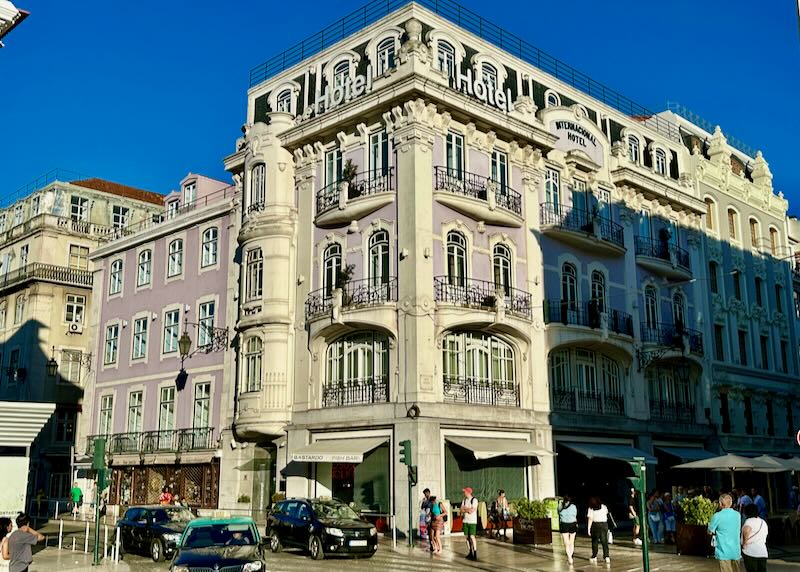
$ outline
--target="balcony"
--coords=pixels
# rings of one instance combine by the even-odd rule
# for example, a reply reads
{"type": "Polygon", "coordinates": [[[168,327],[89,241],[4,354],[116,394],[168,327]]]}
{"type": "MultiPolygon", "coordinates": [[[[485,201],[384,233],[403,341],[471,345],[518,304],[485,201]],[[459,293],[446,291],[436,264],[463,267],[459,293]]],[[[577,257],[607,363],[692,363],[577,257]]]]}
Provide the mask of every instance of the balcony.
{"type": "MultiPolygon", "coordinates": [[[[170,430],[120,433],[105,436],[106,440],[106,452],[112,454],[138,454],[164,452],[197,451],[214,449],[215,445],[213,440],[214,428],[207,427],[170,430]]],[[[95,440],[104,436],[103,435],[87,436],[86,455],[93,456],[95,440]]]]}
{"type": "Polygon", "coordinates": [[[0,291],[11,289],[28,282],[39,281],[88,288],[92,288],[93,278],[91,271],[41,263],[30,263],[19,269],[12,271],[0,276],[0,291]]]}
{"type": "Polygon", "coordinates": [[[513,382],[493,382],[487,379],[469,377],[444,375],[443,380],[443,398],[444,402],[456,403],[518,407],[520,403],[520,397],[519,386],[513,382]]]}
{"type": "Polygon", "coordinates": [[[305,306],[305,320],[311,320],[327,315],[331,315],[333,308],[337,303],[337,296],[341,295],[341,301],[339,305],[342,309],[352,309],[378,306],[397,301],[397,278],[391,276],[387,282],[375,283],[374,279],[364,279],[347,282],[331,292],[327,292],[324,288],[309,293],[305,306]]]}
{"type": "Polygon", "coordinates": [[[488,177],[438,166],[434,170],[434,199],[443,204],[475,220],[503,226],[521,227],[523,223],[522,204],[522,197],[517,191],[488,177]]]}
{"type": "Polygon", "coordinates": [[[611,415],[620,416],[625,415],[625,409],[624,396],[617,394],[607,393],[600,391],[587,391],[577,388],[567,388],[563,389],[553,389],[553,410],[598,415],[611,415]]]}
{"type": "Polygon", "coordinates": [[[547,299],[543,308],[545,324],[558,323],[565,325],[583,326],[595,329],[602,329],[606,328],[612,333],[633,337],[633,326],[631,314],[612,309],[608,312],[600,312],[598,303],[594,301],[583,303],[570,303],[566,301],[547,299]]]}
{"type": "Polygon", "coordinates": [[[121,229],[70,218],[45,213],[41,213],[0,233],[0,243],[5,243],[26,235],[31,232],[46,228],[51,228],[96,239],[100,241],[107,240],[119,233],[121,229]]]}
{"type": "Polygon", "coordinates": [[[316,193],[316,224],[320,226],[333,226],[360,219],[369,214],[393,202],[394,184],[393,169],[389,168],[385,173],[369,171],[356,174],[351,181],[338,180],[325,186],[316,193]]]}
{"type": "Polygon", "coordinates": [[[562,241],[592,252],[609,255],[619,255],[625,252],[623,227],[607,217],[602,216],[593,211],[572,208],[571,206],[546,202],[540,204],[540,222],[542,233],[562,241]]]}
{"type": "Polygon", "coordinates": [[[389,393],[388,378],[384,376],[376,376],[374,377],[348,380],[344,382],[325,384],[322,388],[322,408],[379,403],[389,402],[389,393]]]}
{"type": "Polygon", "coordinates": [[[506,313],[529,320],[532,318],[532,297],[530,293],[518,289],[500,286],[491,281],[444,276],[434,277],[434,295],[437,302],[458,306],[495,312],[502,308],[506,313]]]}
{"type": "Polygon", "coordinates": [[[671,324],[656,322],[649,323],[641,322],[641,336],[643,344],[652,344],[664,347],[672,347],[679,351],[688,351],[695,354],[703,355],[703,340],[702,333],[698,330],[687,328],[679,324],[671,324]]]}
{"type": "Polygon", "coordinates": [[[694,423],[695,419],[694,412],[694,405],[685,403],[672,402],[650,399],[650,411],[651,419],[661,420],[676,423],[694,423]]]}
{"type": "Polygon", "coordinates": [[[636,262],[646,269],[671,279],[684,280],[690,279],[692,275],[689,251],[667,241],[654,239],[647,237],[635,236],[635,248],[636,262]]]}

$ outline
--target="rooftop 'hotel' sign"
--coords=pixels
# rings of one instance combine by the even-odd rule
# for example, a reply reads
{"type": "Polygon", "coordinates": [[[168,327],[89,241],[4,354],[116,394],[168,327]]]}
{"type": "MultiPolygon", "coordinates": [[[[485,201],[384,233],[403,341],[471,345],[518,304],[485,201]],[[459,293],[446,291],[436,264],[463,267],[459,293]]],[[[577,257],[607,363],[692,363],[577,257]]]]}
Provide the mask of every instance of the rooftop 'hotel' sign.
{"type": "Polygon", "coordinates": [[[586,127],[580,123],[569,120],[555,120],[550,123],[550,129],[552,133],[558,137],[555,148],[565,151],[576,149],[583,151],[587,155],[596,163],[602,166],[604,155],[603,148],[597,137],[586,127]]]}
{"type": "Polygon", "coordinates": [[[452,87],[481,101],[497,108],[505,113],[509,113],[512,109],[512,102],[510,88],[503,92],[501,86],[494,89],[482,79],[476,76],[473,80],[471,69],[467,69],[465,73],[461,73],[461,69],[456,69],[455,74],[451,79],[452,87]]]}

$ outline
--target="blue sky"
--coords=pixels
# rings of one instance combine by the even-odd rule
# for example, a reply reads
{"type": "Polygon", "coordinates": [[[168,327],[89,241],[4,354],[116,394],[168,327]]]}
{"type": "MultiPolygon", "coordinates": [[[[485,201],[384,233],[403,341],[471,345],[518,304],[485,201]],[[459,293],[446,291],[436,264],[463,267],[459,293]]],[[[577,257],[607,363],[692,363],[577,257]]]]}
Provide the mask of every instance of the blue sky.
{"type": "MultiPolygon", "coordinates": [[[[57,166],[164,193],[190,171],[228,180],[221,159],[232,151],[245,115],[249,69],[363,5],[362,0],[288,2],[181,0],[98,1],[14,0],[32,15],[6,38],[0,54],[0,196],[6,195],[57,166]]],[[[795,105],[800,99],[800,45],[794,0],[769,0],[758,3],[742,0],[671,0],[667,2],[568,0],[556,2],[505,1],[499,4],[467,0],[461,4],[650,109],[662,109],[668,100],[679,102],[754,148],[762,149],[774,175],[775,186],[796,205],[789,210],[800,214],[800,162],[797,157],[800,122],[795,105]]]]}

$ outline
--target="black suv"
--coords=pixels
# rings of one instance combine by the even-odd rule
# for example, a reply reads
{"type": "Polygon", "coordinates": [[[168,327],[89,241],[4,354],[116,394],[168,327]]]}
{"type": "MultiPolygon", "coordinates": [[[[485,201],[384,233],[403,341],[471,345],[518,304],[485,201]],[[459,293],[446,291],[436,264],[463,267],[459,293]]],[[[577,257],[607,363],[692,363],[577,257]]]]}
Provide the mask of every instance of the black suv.
{"type": "Polygon", "coordinates": [[[189,521],[195,517],[186,507],[153,505],[155,506],[146,506],[130,507],[116,525],[120,530],[120,540],[123,552],[147,551],[155,562],[159,562],[167,558],[171,558],[182,533],[189,521]]]}
{"type": "Polygon", "coordinates": [[[363,519],[348,505],[336,500],[306,499],[294,498],[276,503],[270,513],[266,528],[266,532],[272,552],[278,552],[284,547],[294,547],[308,550],[313,559],[318,560],[328,555],[348,555],[370,557],[377,551],[377,530],[373,525],[363,519]]]}

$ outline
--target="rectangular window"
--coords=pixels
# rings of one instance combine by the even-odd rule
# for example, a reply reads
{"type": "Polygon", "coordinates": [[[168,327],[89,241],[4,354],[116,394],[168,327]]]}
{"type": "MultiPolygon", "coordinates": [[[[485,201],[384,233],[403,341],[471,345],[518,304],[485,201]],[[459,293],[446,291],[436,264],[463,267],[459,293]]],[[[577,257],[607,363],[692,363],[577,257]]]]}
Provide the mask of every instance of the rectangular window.
{"type": "Polygon", "coordinates": [[[218,257],[218,230],[216,227],[212,227],[205,230],[202,235],[202,244],[201,267],[205,268],[216,264],[218,257]]]}
{"type": "Polygon", "coordinates": [[[89,248],[81,245],[70,245],[69,250],[69,268],[85,270],[88,269],[88,264],[89,248]]]}
{"type": "Polygon", "coordinates": [[[729,402],[727,393],[723,393],[719,395],[720,403],[721,429],[722,433],[730,433],[731,430],[730,419],[729,402]]]}
{"type": "Polygon", "coordinates": [[[50,499],[66,499],[68,496],[70,488],[70,473],[50,473],[49,490],[49,495],[50,499]]]}
{"type": "Polygon", "coordinates": [[[767,398],[765,402],[766,409],[767,425],[767,434],[770,436],[775,436],[774,416],[773,407],[773,403],[772,399],[767,398]]]}
{"type": "Polygon", "coordinates": [[[8,374],[9,380],[9,384],[16,384],[18,376],[18,370],[20,367],[20,349],[15,349],[10,351],[9,358],[8,374]]]}
{"type": "Polygon", "coordinates": [[[137,286],[142,286],[150,284],[151,279],[152,257],[152,250],[145,250],[139,253],[138,259],[137,282],[137,286]]]}
{"type": "Polygon", "coordinates": [[[191,205],[195,202],[196,198],[196,183],[192,182],[187,184],[184,188],[184,204],[191,205]]]}
{"type": "Polygon", "coordinates": [[[762,282],[760,278],[756,278],[754,285],[755,295],[756,301],[756,305],[764,307],[763,305],[762,282]]]}
{"type": "Polygon", "coordinates": [[[160,391],[159,418],[159,431],[164,431],[173,430],[175,427],[175,386],[169,386],[167,387],[162,387],[160,391]]]}
{"type": "Polygon", "coordinates": [[[369,166],[372,177],[384,176],[388,173],[389,153],[388,138],[386,132],[382,130],[376,133],[370,134],[369,166]]]}
{"type": "Polygon", "coordinates": [[[205,428],[209,427],[210,419],[210,382],[200,383],[195,385],[193,416],[193,428],[205,428]]]}
{"type": "Polygon", "coordinates": [[[88,204],[88,199],[73,195],[70,200],[70,216],[73,221],[84,221],[88,220],[89,211],[88,204]]]}
{"type": "Polygon", "coordinates": [[[58,373],[59,379],[64,382],[76,385],[80,385],[81,379],[82,352],[79,350],[61,350],[61,362],[59,366],[58,373]]]}
{"type": "Polygon", "coordinates": [[[165,313],[164,324],[163,353],[172,353],[178,350],[180,310],[175,309],[165,313]]]}
{"type": "Polygon", "coordinates": [[[83,323],[84,321],[86,297],[82,295],[66,294],[65,311],[65,321],[68,323],[83,323]]]}
{"type": "Polygon", "coordinates": [[[748,363],[747,338],[747,330],[738,330],[739,361],[740,365],[746,366],[748,363]]]}
{"type": "Polygon", "coordinates": [[[24,212],[24,206],[22,203],[18,203],[14,209],[14,214],[13,225],[16,226],[22,224],[23,220],[24,212]]]}
{"type": "Polygon", "coordinates": [[[769,337],[765,335],[760,335],[760,342],[761,364],[762,369],[769,369],[769,337]]]}
{"type": "Polygon", "coordinates": [[[547,167],[545,177],[545,202],[549,205],[551,205],[557,210],[560,203],[560,175],[559,171],[547,167]]]}
{"type": "Polygon", "coordinates": [[[174,218],[178,213],[180,205],[180,201],[170,201],[167,205],[167,218],[170,219],[174,218]]]}
{"type": "Polygon", "coordinates": [[[113,395],[105,395],[101,397],[99,425],[99,435],[109,435],[112,433],[113,411],[113,395]]]}
{"type": "Polygon", "coordinates": [[[747,435],[752,435],[754,431],[753,422],[752,400],[750,396],[745,396],[743,400],[744,409],[745,425],[745,431],[747,435]]]}
{"type": "Polygon", "coordinates": [[[789,373],[788,356],[788,345],[786,340],[781,340],[780,345],[781,363],[782,367],[781,371],[784,373],[789,373]]]}
{"type": "Polygon", "coordinates": [[[327,152],[325,156],[325,185],[330,185],[336,183],[342,179],[342,153],[338,148],[327,152]]]}
{"type": "Polygon", "coordinates": [[[651,219],[649,211],[642,210],[639,215],[639,228],[638,230],[639,234],[638,236],[646,238],[651,238],[651,219]]]}
{"type": "Polygon", "coordinates": [[[205,347],[213,344],[214,332],[215,306],[215,302],[207,302],[200,305],[199,310],[199,318],[198,347],[205,347]]]}
{"type": "Polygon", "coordinates": [[[757,248],[759,246],[758,225],[757,221],[750,219],[750,224],[751,244],[753,248],[757,248]]]}
{"type": "Polygon", "coordinates": [[[146,357],[147,352],[148,330],[148,317],[144,317],[134,320],[134,328],[132,354],[132,359],[141,359],[146,357]]]}
{"type": "Polygon", "coordinates": [[[731,239],[735,240],[737,239],[736,224],[736,212],[729,208],[728,213],[728,217],[729,235],[731,239]]]}
{"type": "Polygon", "coordinates": [[[15,300],[14,325],[21,324],[24,318],[25,304],[25,299],[24,295],[18,295],[15,300]]]}
{"type": "Polygon", "coordinates": [[[508,162],[507,155],[501,151],[494,150],[492,154],[491,169],[491,179],[496,182],[501,191],[505,191],[508,184],[508,162]]]}
{"type": "Polygon", "coordinates": [[[462,180],[464,169],[464,148],[463,137],[459,134],[448,132],[446,140],[446,163],[448,176],[462,180]]]}
{"type": "Polygon", "coordinates": [[[128,226],[129,220],[129,208],[123,206],[115,205],[112,208],[112,226],[118,229],[122,229],[128,226]]]}
{"type": "Polygon", "coordinates": [[[725,357],[724,346],[724,326],[719,324],[714,324],[714,341],[715,359],[719,361],[724,361],[725,357]]]}
{"type": "Polygon", "coordinates": [[[55,413],[55,442],[60,443],[74,443],[75,431],[76,413],[72,411],[61,410],[57,409],[55,413]]]}
{"type": "Polygon", "coordinates": [[[710,261],[709,266],[709,277],[710,289],[712,293],[719,293],[718,280],[718,267],[716,263],[710,261]]]}
{"type": "Polygon", "coordinates": [[[29,256],[29,246],[31,246],[27,244],[20,247],[19,264],[19,268],[24,268],[28,264],[29,256]]]}
{"type": "Polygon", "coordinates": [[[182,274],[183,266],[183,240],[179,239],[175,239],[169,244],[168,251],[169,251],[168,258],[168,266],[167,277],[173,277],[182,274]]]}
{"type": "Polygon", "coordinates": [[[142,431],[143,413],[143,392],[141,391],[130,392],[129,396],[127,420],[127,433],[138,433],[142,431]]]}
{"type": "Polygon", "coordinates": [[[247,269],[245,297],[246,301],[260,299],[262,295],[263,279],[263,258],[261,248],[256,248],[247,251],[247,269]]]}
{"type": "Polygon", "coordinates": [[[40,198],[38,195],[31,198],[31,212],[30,214],[31,218],[37,216],[40,212],[40,198]]]}
{"type": "Polygon", "coordinates": [[[783,288],[779,285],[775,285],[776,311],[782,313],[783,311],[783,288]]]}
{"type": "Polygon", "coordinates": [[[739,271],[734,271],[731,273],[731,277],[733,284],[734,297],[738,300],[742,300],[741,275],[739,271]]]}
{"type": "Polygon", "coordinates": [[[119,336],[119,324],[115,324],[107,326],[106,331],[105,343],[104,362],[106,364],[114,364],[117,360],[119,336]]]}

